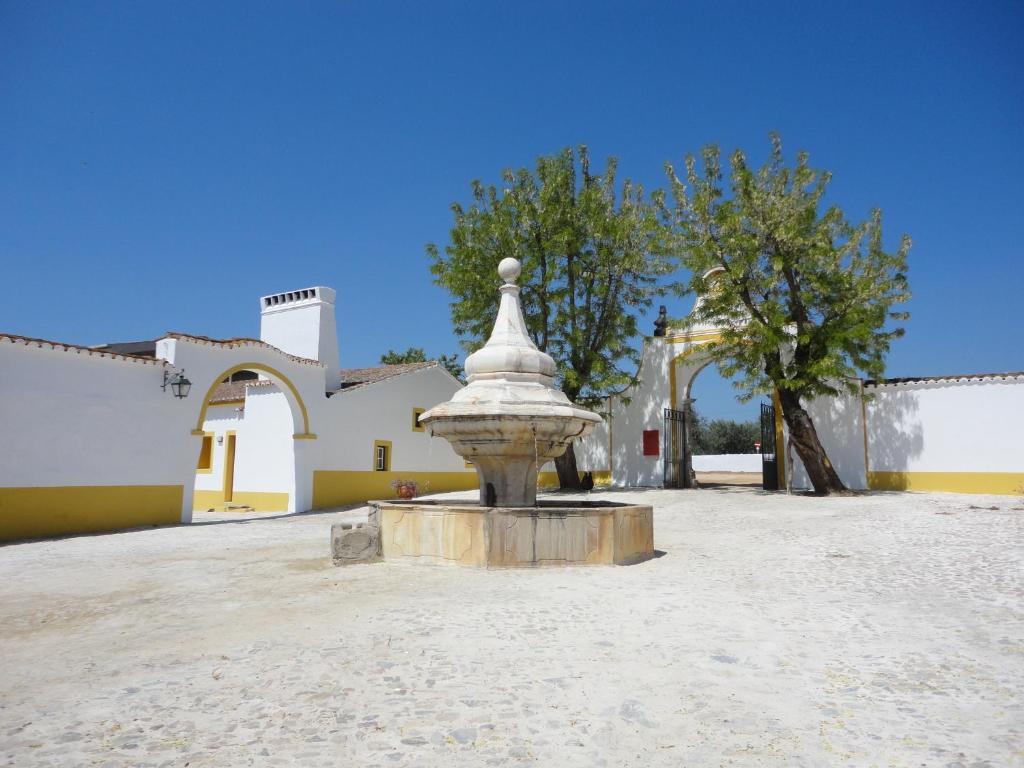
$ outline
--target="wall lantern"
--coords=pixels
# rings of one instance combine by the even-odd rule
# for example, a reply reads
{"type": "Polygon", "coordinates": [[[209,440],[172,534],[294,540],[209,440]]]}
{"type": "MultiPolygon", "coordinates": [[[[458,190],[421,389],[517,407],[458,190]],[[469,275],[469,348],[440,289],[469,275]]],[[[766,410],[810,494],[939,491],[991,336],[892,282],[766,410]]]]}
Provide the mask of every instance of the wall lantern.
{"type": "Polygon", "coordinates": [[[166,391],[168,385],[171,387],[172,393],[175,397],[181,399],[187,397],[191,387],[191,382],[184,376],[184,370],[178,373],[171,374],[165,368],[163,376],[162,390],[166,391]]]}

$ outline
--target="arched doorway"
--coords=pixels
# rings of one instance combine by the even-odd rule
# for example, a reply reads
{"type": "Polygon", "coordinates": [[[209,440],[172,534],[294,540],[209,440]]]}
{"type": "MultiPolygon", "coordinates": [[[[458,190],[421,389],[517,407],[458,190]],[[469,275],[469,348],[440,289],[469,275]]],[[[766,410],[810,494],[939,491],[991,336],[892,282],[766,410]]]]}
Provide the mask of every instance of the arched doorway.
{"type": "Polygon", "coordinates": [[[199,438],[193,495],[193,511],[297,512],[298,480],[297,441],[316,437],[309,432],[309,414],[303,399],[290,379],[279,370],[262,363],[242,362],[221,371],[207,389],[192,434],[199,438]]]}

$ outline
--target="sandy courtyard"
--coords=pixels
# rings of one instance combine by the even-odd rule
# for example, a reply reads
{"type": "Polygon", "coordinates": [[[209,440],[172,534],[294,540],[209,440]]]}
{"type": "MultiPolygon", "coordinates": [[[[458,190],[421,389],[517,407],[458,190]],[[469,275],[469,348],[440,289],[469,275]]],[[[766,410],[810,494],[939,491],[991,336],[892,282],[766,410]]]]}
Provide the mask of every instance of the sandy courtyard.
{"type": "Polygon", "coordinates": [[[885,494],[827,500],[727,489],[606,494],[654,504],[657,559],[632,567],[486,571],[389,563],[333,568],[328,557],[330,523],[354,513],[252,518],[206,515],[198,525],[0,547],[0,762],[11,765],[606,766],[1003,766],[1024,764],[1024,599],[1022,595],[1024,499],[1007,497],[885,494]]]}

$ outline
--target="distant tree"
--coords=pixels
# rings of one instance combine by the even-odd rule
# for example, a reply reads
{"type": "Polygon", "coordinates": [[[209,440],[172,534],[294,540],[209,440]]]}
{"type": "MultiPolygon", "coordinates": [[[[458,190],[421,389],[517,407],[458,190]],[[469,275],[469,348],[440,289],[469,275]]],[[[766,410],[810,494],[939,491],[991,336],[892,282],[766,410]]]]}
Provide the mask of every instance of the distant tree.
{"type": "MultiPolygon", "coordinates": [[[[422,362],[428,361],[423,348],[410,347],[402,353],[391,349],[380,357],[381,364],[391,365],[422,362]]],[[[438,357],[438,362],[459,381],[464,381],[462,367],[455,354],[447,355],[443,354],[438,357]]]]}
{"type": "Polygon", "coordinates": [[[709,422],[707,429],[708,454],[746,454],[755,452],[755,443],[760,440],[760,424],[754,421],[744,422],[738,422],[731,420],[720,419],[709,422]]]}
{"type": "Polygon", "coordinates": [[[898,323],[909,316],[893,307],[909,300],[906,257],[911,244],[905,235],[895,253],[882,248],[882,213],[875,208],[868,220],[853,226],[836,205],[819,211],[831,174],[809,168],[807,152],[798,153],[795,166],[786,167],[779,138],[773,134],[771,159],[759,171],[750,168],[743,152],[736,150],[730,160],[729,197],[723,189],[719,147],[705,147],[701,170],[692,156],[686,158],[684,179],[679,179],[671,165],[666,165],[673,201],[662,210],[680,237],[682,264],[692,273],[687,287],[705,298],[688,320],[693,324],[711,322],[730,326],[719,341],[704,346],[725,377],[737,376],[742,400],[776,389],[791,440],[817,493],[828,493],[845,489],[822,446],[805,405],[816,397],[857,391],[848,378],[860,373],[875,377],[884,373],[884,359],[893,340],[904,333],[898,323]]]}
{"type": "MultiPolygon", "coordinates": [[[[587,148],[537,158],[535,169],[505,170],[499,187],[471,181],[472,199],[468,207],[454,203],[450,243],[441,251],[434,243],[427,246],[435,282],[452,293],[451,314],[454,327],[468,352],[480,346],[489,335],[498,303],[496,265],[507,256],[522,261],[521,298],[529,333],[539,348],[551,355],[558,365],[558,384],[570,399],[592,407],[633,381],[639,360],[638,319],[657,297],[680,291],[681,285],[671,277],[677,266],[657,210],[638,187],[627,181],[617,185],[615,159],[609,159],[603,173],[592,173],[587,148]]],[[[561,488],[579,488],[579,479],[573,450],[555,461],[561,488]]]]}
{"type": "Polygon", "coordinates": [[[761,438],[759,421],[740,422],[726,419],[717,419],[709,421],[698,413],[695,409],[691,409],[692,417],[688,433],[694,455],[744,454],[756,452],[755,445],[761,438]]]}
{"type": "Polygon", "coordinates": [[[427,360],[424,350],[421,348],[410,347],[402,353],[395,350],[390,350],[381,356],[380,363],[386,365],[393,365],[423,362],[427,360]]]}

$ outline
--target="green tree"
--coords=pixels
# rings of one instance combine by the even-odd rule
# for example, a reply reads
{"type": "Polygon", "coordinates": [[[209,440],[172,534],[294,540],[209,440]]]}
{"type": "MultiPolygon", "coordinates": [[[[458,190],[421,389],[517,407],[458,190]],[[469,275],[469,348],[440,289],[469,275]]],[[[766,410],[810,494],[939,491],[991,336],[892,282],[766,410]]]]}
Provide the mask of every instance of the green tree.
{"type": "Polygon", "coordinates": [[[727,419],[719,419],[709,420],[699,414],[695,408],[691,408],[692,418],[689,425],[688,433],[692,448],[693,455],[711,455],[755,453],[755,444],[761,440],[760,424],[758,421],[739,422],[727,419]]]}
{"type": "MultiPolygon", "coordinates": [[[[421,362],[425,362],[427,358],[422,348],[410,347],[402,353],[391,349],[380,357],[381,364],[391,365],[421,362]]],[[[462,367],[456,354],[447,355],[443,354],[438,357],[437,362],[441,365],[459,381],[464,381],[462,367]]]]}
{"type": "Polygon", "coordinates": [[[773,134],[771,159],[757,171],[749,167],[744,152],[737,150],[730,158],[729,195],[724,191],[719,147],[705,147],[700,169],[693,155],[686,158],[684,180],[667,164],[672,203],[664,203],[663,212],[679,234],[682,263],[692,274],[687,287],[705,298],[692,315],[692,323],[711,322],[729,324],[721,339],[706,347],[725,377],[737,376],[743,400],[776,389],[792,442],[818,494],[845,489],[821,444],[805,405],[814,398],[858,391],[851,377],[861,373],[874,378],[882,374],[891,341],[904,333],[899,324],[909,313],[892,309],[910,298],[906,258],[911,242],[905,235],[895,252],[883,249],[881,212],[875,208],[867,221],[852,225],[836,205],[820,211],[831,174],[810,168],[806,151],[799,153],[792,168],[785,164],[780,138],[773,134]]]}
{"type": "MultiPolygon", "coordinates": [[[[558,384],[571,400],[593,407],[634,379],[639,359],[637,318],[659,297],[683,288],[672,276],[677,264],[656,208],[637,184],[616,182],[616,160],[610,157],[602,173],[592,173],[587,149],[583,146],[538,158],[534,169],[504,170],[500,187],[472,181],[469,207],[454,203],[450,243],[441,251],[434,243],[427,246],[435,282],[452,293],[451,313],[453,325],[468,352],[480,346],[489,335],[498,303],[496,267],[502,258],[512,256],[522,261],[521,298],[529,332],[538,347],[552,356],[558,367],[558,384]]],[[[574,452],[569,451],[555,462],[562,488],[579,488],[574,452]]]]}

